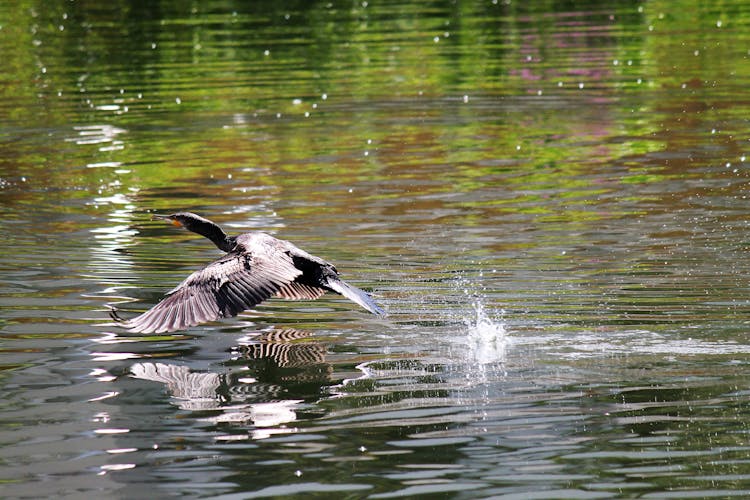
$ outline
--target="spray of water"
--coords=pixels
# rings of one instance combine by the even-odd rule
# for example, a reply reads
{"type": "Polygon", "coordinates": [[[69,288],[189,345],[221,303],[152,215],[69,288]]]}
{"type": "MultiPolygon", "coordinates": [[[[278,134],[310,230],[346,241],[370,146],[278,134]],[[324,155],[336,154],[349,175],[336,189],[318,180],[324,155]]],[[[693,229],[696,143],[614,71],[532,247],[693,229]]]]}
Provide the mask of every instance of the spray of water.
{"type": "Polygon", "coordinates": [[[467,353],[467,361],[482,365],[501,362],[505,360],[509,339],[504,325],[499,318],[494,318],[486,312],[482,299],[476,297],[472,304],[473,316],[468,315],[464,319],[466,330],[465,335],[469,349],[467,353]]]}
{"type": "Polygon", "coordinates": [[[455,396],[460,404],[483,404],[491,401],[495,394],[502,389],[502,384],[495,383],[506,376],[506,354],[510,340],[500,313],[489,312],[487,295],[471,295],[467,294],[471,300],[459,309],[463,327],[453,340],[451,356],[453,362],[448,367],[454,377],[452,381],[457,384],[455,396]]]}
{"type": "Polygon", "coordinates": [[[493,310],[491,305],[494,288],[493,283],[494,270],[487,272],[483,271],[481,263],[471,262],[480,269],[477,273],[462,273],[454,280],[453,285],[456,292],[463,296],[463,300],[458,300],[457,308],[452,311],[453,318],[461,321],[464,326],[460,334],[455,340],[463,346],[459,354],[454,350],[454,359],[460,363],[481,367],[485,365],[501,363],[505,361],[509,339],[502,316],[502,311],[493,310]]]}

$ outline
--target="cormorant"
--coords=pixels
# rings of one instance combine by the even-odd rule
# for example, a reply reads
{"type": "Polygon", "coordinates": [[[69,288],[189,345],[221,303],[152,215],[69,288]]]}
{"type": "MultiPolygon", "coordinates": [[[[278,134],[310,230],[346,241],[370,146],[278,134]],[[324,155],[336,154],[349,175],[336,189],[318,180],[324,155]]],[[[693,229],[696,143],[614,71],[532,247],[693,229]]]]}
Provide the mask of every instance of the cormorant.
{"type": "Polygon", "coordinates": [[[165,219],[207,238],[226,254],[189,276],[154,307],[132,319],[122,320],[113,309],[111,316],[129,330],[140,333],[159,333],[179,330],[205,322],[233,316],[273,296],[288,299],[316,299],[328,291],[339,293],[376,315],[385,315],[385,311],[379,307],[367,293],[342,281],[333,265],[300,249],[288,241],[280,240],[261,232],[251,232],[229,237],[216,223],[190,212],[181,212],[170,215],[153,215],[154,218],[165,219]]]}

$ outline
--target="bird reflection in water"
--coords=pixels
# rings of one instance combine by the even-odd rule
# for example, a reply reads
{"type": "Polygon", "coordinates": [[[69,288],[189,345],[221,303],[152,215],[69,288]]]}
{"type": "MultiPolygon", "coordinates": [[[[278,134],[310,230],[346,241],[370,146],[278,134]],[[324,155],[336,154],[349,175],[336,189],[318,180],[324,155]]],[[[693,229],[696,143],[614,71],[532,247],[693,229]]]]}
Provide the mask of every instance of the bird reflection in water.
{"type": "Polygon", "coordinates": [[[135,378],[163,383],[179,408],[191,411],[203,411],[220,410],[218,414],[208,419],[217,422],[252,423],[256,428],[252,434],[252,438],[261,438],[278,433],[291,432],[283,425],[296,420],[296,410],[303,402],[320,399],[321,388],[332,385],[332,365],[326,362],[326,346],[307,338],[312,333],[293,329],[274,329],[233,348],[231,358],[223,364],[229,369],[225,372],[194,371],[188,366],[163,363],[141,362],[131,366],[130,375],[135,378]],[[283,426],[277,430],[269,428],[283,426]]]}

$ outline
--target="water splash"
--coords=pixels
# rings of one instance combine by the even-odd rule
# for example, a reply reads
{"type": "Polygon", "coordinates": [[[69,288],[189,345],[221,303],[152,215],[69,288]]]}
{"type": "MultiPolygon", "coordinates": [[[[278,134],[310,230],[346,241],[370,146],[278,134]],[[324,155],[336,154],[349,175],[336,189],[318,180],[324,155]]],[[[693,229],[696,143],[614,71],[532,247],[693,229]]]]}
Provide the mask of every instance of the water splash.
{"type": "Polygon", "coordinates": [[[474,312],[474,317],[465,317],[466,332],[465,337],[468,345],[467,360],[482,365],[501,362],[505,360],[509,339],[505,326],[501,321],[487,314],[483,301],[477,297],[472,304],[474,312]]]}
{"type": "Polygon", "coordinates": [[[454,395],[460,405],[468,405],[477,404],[481,406],[492,400],[496,392],[501,390],[502,384],[495,383],[507,376],[505,362],[510,339],[504,323],[501,318],[501,314],[488,313],[485,296],[476,296],[462,310],[462,319],[463,327],[453,340],[451,355],[452,362],[446,366],[455,391],[454,395]]]}
{"type": "Polygon", "coordinates": [[[462,345],[460,357],[454,359],[463,363],[481,368],[487,365],[505,362],[509,339],[502,316],[504,311],[492,310],[491,304],[494,288],[491,284],[497,272],[494,268],[490,271],[482,271],[482,263],[472,262],[471,264],[479,268],[478,272],[469,275],[462,273],[454,280],[453,285],[456,292],[463,296],[458,303],[459,308],[451,313],[454,320],[458,319],[465,327],[455,340],[462,345]]]}

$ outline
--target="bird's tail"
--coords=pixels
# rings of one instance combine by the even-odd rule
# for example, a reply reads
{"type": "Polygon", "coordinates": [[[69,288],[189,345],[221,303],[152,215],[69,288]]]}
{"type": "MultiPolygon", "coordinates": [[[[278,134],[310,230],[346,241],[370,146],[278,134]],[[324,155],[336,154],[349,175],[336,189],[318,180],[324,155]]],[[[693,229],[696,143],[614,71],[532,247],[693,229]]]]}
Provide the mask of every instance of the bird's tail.
{"type": "Polygon", "coordinates": [[[341,280],[329,278],[328,281],[328,287],[332,290],[340,294],[358,304],[375,315],[386,316],[386,312],[378,305],[374,301],[367,293],[341,280]]]}

